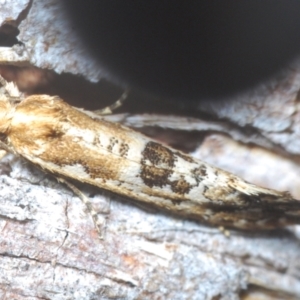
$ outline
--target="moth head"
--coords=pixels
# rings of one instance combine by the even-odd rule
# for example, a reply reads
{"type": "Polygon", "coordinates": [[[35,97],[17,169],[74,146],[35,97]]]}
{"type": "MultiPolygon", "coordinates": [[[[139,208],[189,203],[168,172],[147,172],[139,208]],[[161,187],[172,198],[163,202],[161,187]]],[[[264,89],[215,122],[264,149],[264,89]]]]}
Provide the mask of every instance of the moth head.
{"type": "Polygon", "coordinates": [[[22,95],[19,90],[17,86],[12,82],[7,82],[0,74],[0,85],[1,83],[0,92],[0,134],[5,134],[8,130],[14,107],[14,102],[19,102],[21,99],[22,95]]]}
{"type": "Polygon", "coordinates": [[[11,115],[13,108],[11,103],[8,97],[2,94],[0,94],[0,134],[5,134],[7,131],[9,127],[10,123],[11,115]]]}

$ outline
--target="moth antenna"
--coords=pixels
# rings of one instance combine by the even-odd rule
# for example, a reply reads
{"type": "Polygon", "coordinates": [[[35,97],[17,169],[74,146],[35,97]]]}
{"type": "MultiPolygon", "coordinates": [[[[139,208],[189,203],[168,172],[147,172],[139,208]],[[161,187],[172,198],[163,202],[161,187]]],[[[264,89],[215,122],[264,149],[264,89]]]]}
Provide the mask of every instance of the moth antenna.
{"type": "Polygon", "coordinates": [[[23,94],[20,92],[18,88],[14,82],[7,82],[0,74],[0,83],[4,89],[4,94],[10,98],[16,98],[17,101],[21,96],[23,94]]]}
{"type": "Polygon", "coordinates": [[[4,87],[5,87],[7,83],[5,79],[0,75],[0,84],[4,87]]]}
{"type": "Polygon", "coordinates": [[[103,115],[112,114],[113,111],[118,108],[121,107],[128,96],[128,95],[130,91],[129,89],[126,89],[119,99],[113,103],[113,104],[102,109],[96,110],[93,112],[100,115],[103,115]]]}

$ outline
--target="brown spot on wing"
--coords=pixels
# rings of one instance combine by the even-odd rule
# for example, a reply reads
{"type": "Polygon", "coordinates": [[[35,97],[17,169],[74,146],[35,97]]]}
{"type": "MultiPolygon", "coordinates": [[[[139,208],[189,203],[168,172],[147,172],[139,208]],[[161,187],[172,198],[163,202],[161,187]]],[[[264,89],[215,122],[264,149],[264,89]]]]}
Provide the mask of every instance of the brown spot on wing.
{"type": "Polygon", "coordinates": [[[130,146],[126,143],[122,142],[120,146],[119,152],[120,154],[120,156],[125,157],[128,155],[129,147],[130,146]]]}
{"type": "Polygon", "coordinates": [[[141,165],[142,165],[140,174],[141,178],[146,185],[150,187],[157,186],[162,187],[165,185],[169,184],[169,178],[172,174],[176,159],[173,154],[171,150],[157,143],[151,141],[146,144],[145,148],[142,153],[141,165]]]}
{"type": "Polygon", "coordinates": [[[157,186],[162,187],[168,184],[169,180],[168,179],[172,172],[171,170],[165,169],[157,168],[153,166],[143,165],[142,168],[140,176],[145,184],[150,187],[157,186]]]}
{"type": "Polygon", "coordinates": [[[109,145],[107,146],[107,150],[110,152],[112,152],[115,145],[118,144],[119,141],[114,137],[111,137],[109,141],[109,145]]]}
{"type": "Polygon", "coordinates": [[[141,161],[142,166],[140,175],[142,180],[146,185],[150,187],[157,186],[162,188],[164,186],[169,185],[171,190],[176,194],[183,195],[189,192],[193,187],[192,185],[185,180],[183,175],[177,180],[170,180],[170,178],[174,172],[175,163],[177,159],[176,155],[181,154],[179,156],[188,161],[184,155],[178,152],[175,154],[169,149],[157,143],[151,141],[147,143],[147,145],[142,153],[143,157],[141,161]]]}
{"type": "Polygon", "coordinates": [[[181,178],[178,180],[177,180],[170,182],[171,188],[173,192],[184,195],[185,194],[189,192],[193,186],[186,181],[183,177],[182,175],[181,178]]]}
{"type": "Polygon", "coordinates": [[[205,165],[201,165],[201,166],[196,168],[191,171],[191,173],[196,181],[197,181],[198,185],[207,175],[206,165],[205,167],[205,165]]]}
{"type": "Polygon", "coordinates": [[[148,162],[153,165],[159,167],[169,168],[173,168],[176,160],[176,158],[171,150],[155,142],[151,141],[147,143],[145,148],[142,153],[143,158],[142,159],[142,164],[144,164],[148,162]]]}

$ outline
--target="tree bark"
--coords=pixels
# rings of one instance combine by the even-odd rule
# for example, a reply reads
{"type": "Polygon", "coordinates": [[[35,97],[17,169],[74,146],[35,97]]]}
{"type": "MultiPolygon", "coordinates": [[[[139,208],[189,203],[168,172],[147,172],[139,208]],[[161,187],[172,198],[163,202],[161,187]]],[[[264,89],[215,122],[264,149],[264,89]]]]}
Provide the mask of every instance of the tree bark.
{"type": "MultiPolygon", "coordinates": [[[[0,299],[241,299],[300,299],[300,265],[299,226],[265,232],[226,231],[157,211],[150,207],[141,207],[128,199],[86,186],[79,187],[89,197],[99,214],[106,222],[103,241],[99,239],[91,218],[77,196],[54,179],[12,155],[7,155],[0,162],[0,299]]],[[[126,125],[137,128],[155,136],[166,142],[182,138],[183,133],[198,132],[193,143],[198,145],[191,155],[234,173],[253,183],[280,190],[288,190],[296,199],[300,199],[299,130],[300,107],[297,98],[300,87],[300,69],[297,60],[287,69],[255,89],[238,95],[236,99],[212,105],[204,103],[197,110],[210,116],[210,121],[174,116],[158,116],[159,110],[153,115],[123,115],[118,120],[126,125]],[[173,131],[163,131],[157,127],[173,131]]],[[[29,1],[10,1],[0,4],[0,14],[1,24],[5,19],[15,20],[20,32],[18,39],[24,44],[0,50],[0,62],[10,65],[30,65],[51,70],[57,73],[68,72],[81,75],[90,80],[98,80],[104,76],[101,68],[85,51],[82,43],[71,30],[57,0],[29,1]]],[[[9,69],[0,66],[0,72],[8,74],[9,69]]],[[[17,83],[25,77],[15,76],[17,83]]],[[[76,84],[73,88],[77,94],[76,84]]]]}

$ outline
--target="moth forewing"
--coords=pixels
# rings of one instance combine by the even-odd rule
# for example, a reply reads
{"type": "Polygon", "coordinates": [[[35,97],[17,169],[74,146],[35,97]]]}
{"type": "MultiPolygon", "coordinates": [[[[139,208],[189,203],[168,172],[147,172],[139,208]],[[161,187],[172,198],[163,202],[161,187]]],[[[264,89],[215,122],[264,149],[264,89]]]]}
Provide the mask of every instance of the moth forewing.
{"type": "Polygon", "coordinates": [[[300,201],[294,199],[287,193],[283,193],[255,186],[246,182],[240,178],[222,170],[211,166],[186,154],[163,145],[141,134],[121,125],[93,118],[92,114],[86,113],[67,104],[57,97],[53,97],[46,95],[35,95],[27,97],[18,103],[11,100],[9,96],[3,94],[0,100],[0,131],[3,143],[13,152],[37,165],[46,171],[61,177],[73,179],[81,182],[90,184],[157,207],[164,210],[214,225],[247,229],[261,228],[268,229],[293,224],[300,223],[300,201]]]}

